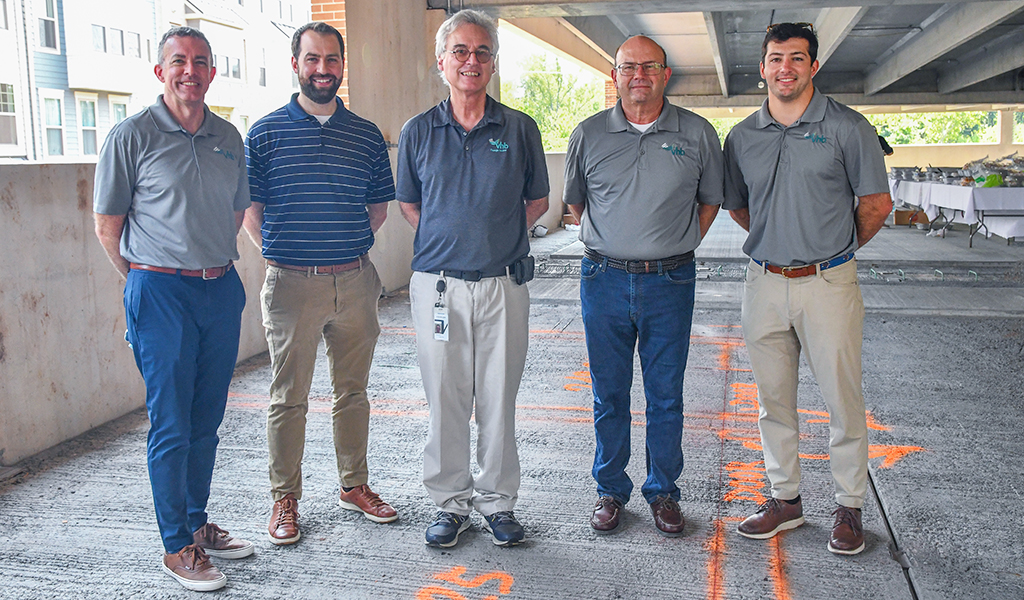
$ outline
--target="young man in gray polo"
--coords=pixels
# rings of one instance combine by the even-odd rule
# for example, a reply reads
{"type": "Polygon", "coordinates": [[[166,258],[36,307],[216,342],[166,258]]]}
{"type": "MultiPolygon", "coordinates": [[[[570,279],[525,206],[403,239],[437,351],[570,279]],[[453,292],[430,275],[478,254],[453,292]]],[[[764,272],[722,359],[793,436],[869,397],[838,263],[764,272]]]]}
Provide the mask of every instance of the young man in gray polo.
{"type": "Polygon", "coordinates": [[[647,477],[641,491],[649,504],[656,530],[664,536],[681,536],[686,522],[677,503],[681,493],[675,482],[682,472],[683,378],[687,361],[695,288],[694,252],[722,204],[722,155],[716,131],[704,118],[669,103],[663,93],[671,72],[663,48],[645,36],[632,37],[622,44],[616,54],[616,66],[611,73],[620,97],[616,106],[583,121],[571,135],[566,160],[564,200],[581,224],[580,238],[587,246],[582,262],[581,303],[594,397],[596,448],[593,471],[599,497],[591,513],[591,527],[600,534],[618,531],[621,512],[634,487],[625,470],[630,457],[630,402],[634,349],[639,349],[647,408],[646,431],[647,477]]]}
{"type": "Polygon", "coordinates": [[[496,545],[509,546],[522,542],[525,532],[513,513],[521,478],[515,435],[515,401],[524,368],[528,341],[529,294],[525,284],[532,276],[527,230],[547,210],[548,178],[539,129],[530,117],[496,102],[486,94],[498,48],[497,28],[488,15],[465,9],[443,22],[436,35],[437,66],[450,91],[450,98],[408,121],[400,134],[396,192],[404,216],[416,230],[410,295],[420,368],[430,413],[428,435],[424,453],[424,485],[439,511],[424,535],[427,545],[447,548],[456,544],[460,533],[470,526],[469,515],[474,508],[481,513],[496,545]],[[480,471],[475,478],[470,471],[470,420],[473,410],[478,428],[477,461],[480,471]]]}
{"type": "Polygon", "coordinates": [[[761,540],[804,523],[799,485],[797,387],[799,355],[803,348],[830,414],[830,460],[837,506],[827,549],[836,554],[857,554],[864,549],[861,510],[866,495],[868,446],[865,409],[861,383],[861,353],[864,311],[853,253],[879,231],[892,207],[882,153],[874,129],[861,115],[814,90],[812,78],[818,69],[816,36],[808,26],[786,23],[771,25],[762,45],[761,76],[767,81],[768,97],[761,109],[734,127],[726,140],[726,209],[749,234],[743,251],[751,257],[743,296],[742,319],[744,335],[759,393],[759,422],[766,472],[771,483],[771,498],[737,527],[740,535],[761,540]]]}

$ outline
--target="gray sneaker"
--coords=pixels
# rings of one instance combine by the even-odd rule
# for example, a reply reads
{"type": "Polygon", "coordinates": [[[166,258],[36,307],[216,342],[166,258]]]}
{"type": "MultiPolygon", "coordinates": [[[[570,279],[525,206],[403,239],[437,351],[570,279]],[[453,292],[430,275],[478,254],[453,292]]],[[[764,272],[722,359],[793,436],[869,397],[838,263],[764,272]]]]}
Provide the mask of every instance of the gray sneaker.
{"type": "Polygon", "coordinates": [[[425,535],[425,541],[428,546],[444,548],[448,548],[457,544],[459,534],[469,528],[471,524],[468,516],[443,511],[439,511],[434,521],[427,529],[425,535]]]}
{"type": "Polygon", "coordinates": [[[769,539],[781,531],[793,529],[803,524],[804,520],[802,513],[802,502],[799,498],[795,504],[790,504],[785,501],[771,498],[759,506],[758,511],[741,522],[737,529],[739,534],[752,539],[769,539]]]}

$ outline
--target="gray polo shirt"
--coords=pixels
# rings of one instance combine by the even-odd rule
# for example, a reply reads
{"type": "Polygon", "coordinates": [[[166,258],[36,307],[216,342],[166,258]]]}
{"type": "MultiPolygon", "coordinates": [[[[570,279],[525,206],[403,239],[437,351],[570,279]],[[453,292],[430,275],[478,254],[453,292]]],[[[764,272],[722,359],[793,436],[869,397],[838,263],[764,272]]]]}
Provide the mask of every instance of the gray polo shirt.
{"type": "Polygon", "coordinates": [[[889,192],[882,152],[874,129],[863,116],[815,90],[810,103],[798,121],[786,128],[771,118],[766,101],[759,110],[732,128],[725,142],[726,181],[726,210],[750,209],[750,231],[742,250],[752,258],[781,266],[812,264],[857,250],[854,210],[856,197],[889,192]]]}
{"type": "Polygon", "coordinates": [[[221,266],[238,259],[235,213],[250,206],[244,147],[240,135],[234,126],[204,108],[205,120],[195,135],[190,134],[172,117],[160,95],[155,104],[125,120],[112,129],[101,150],[96,169],[94,188],[94,212],[107,215],[128,215],[120,246],[121,255],[130,262],[179,269],[198,269],[221,266]]]}
{"type": "Polygon", "coordinates": [[[588,118],[578,125],[570,137],[566,158],[564,202],[568,204],[586,203],[581,224],[580,239],[590,248],[609,257],[628,260],[653,260],[684,254],[697,248],[701,240],[697,204],[722,205],[723,158],[718,137],[713,127],[703,118],[687,110],[670,104],[666,98],[660,115],[652,127],[642,134],[628,123],[619,102],[613,107],[588,118]]]}
{"type": "Polygon", "coordinates": [[[450,99],[407,121],[400,135],[397,163],[396,198],[403,203],[420,203],[421,214],[415,237],[412,267],[414,271],[455,270],[497,272],[529,253],[524,200],[536,200],[548,196],[549,185],[544,152],[538,127],[530,117],[487,97],[484,117],[469,133],[451,115],[450,99]]]}

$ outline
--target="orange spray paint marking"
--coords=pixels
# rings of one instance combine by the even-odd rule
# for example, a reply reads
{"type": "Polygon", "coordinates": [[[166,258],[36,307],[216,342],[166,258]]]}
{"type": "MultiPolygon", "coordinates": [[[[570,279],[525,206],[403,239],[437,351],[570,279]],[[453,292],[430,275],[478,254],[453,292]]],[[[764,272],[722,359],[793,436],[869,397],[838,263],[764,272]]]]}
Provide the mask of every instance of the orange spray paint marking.
{"type": "Polygon", "coordinates": [[[915,446],[870,445],[869,446],[868,454],[870,458],[885,457],[879,468],[889,468],[893,466],[902,458],[911,453],[924,451],[924,448],[915,446]]]}
{"type": "Polygon", "coordinates": [[[583,365],[586,370],[576,371],[571,375],[566,377],[566,379],[578,380],[582,383],[568,383],[563,387],[568,391],[579,391],[592,388],[592,381],[589,369],[589,362],[584,361],[583,365]]]}
{"type": "Polygon", "coordinates": [[[462,566],[456,566],[446,572],[436,574],[432,577],[436,579],[457,585],[464,588],[476,588],[491,580],[499,580],[498,592],[502,594],[510,594],[512,585],[514,581],[512,576],[502,572],[493,572],[480,575],[468,581],[462,577],[466,572],[466,568],[462,566]]]}
{"type": "Polygon", "coordinates": [[[770,541],[769,574],[773,584],[775,600],[791,600],[788,581],[785,571],[786,565],[786,557],[781,545],[781,535],[775,535],[770,541]]]}
{"type": "Polygon", "coordinates": [[[738,500],[749,500],[759,504],[763,503],[766,499],[760,489],[765,487],[763,461],[745,462],[734,461],[723,466],[730,479],[728,484],[730,488],[723,497],[724,501],[731,502],[738,500]]]}
{"type": "Polygon", "coordinates": [[[706,567],[708,579],[707,600],[725,600],[725,588],[724,557],[726,549],[725,524],[721,519],[716,519],[713,524],[715,530],[704,546],[709,554],[706,567]]]}
{"type": "Polygon", "coordinates": [[[415,600],[435,600],[439,599],[460,600],[469,600],[460,593],[438,586],[427,586],[418,590],[415,596],[415,600]]]}

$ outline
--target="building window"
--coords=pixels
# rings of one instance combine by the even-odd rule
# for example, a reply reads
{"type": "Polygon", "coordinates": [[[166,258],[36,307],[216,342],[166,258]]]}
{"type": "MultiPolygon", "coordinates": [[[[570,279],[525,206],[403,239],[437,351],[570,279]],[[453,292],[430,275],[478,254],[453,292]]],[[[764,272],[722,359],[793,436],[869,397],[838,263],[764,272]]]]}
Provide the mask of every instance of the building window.
{"type": "Polygon", "coordinates": [[[111,115],[111,122],[115,125],[126,119],[128,115],[128,98],[119,96],[110,96],[109,100],[111,115]]]}
{"type": "Polygon", "coordinates": [[[237,79],[241,79],[240,59],[236,58],[230,59],[231,69],[231,78],[237,79]]]}
{"type": "Polygon", "coordinates": [[[18,144],[17,135],[15,106],[14,87],[12,84],[8,84],[0,83],[0,144],[18,144]]]}
{"type": "Polygon", "coordinates": [[[0,29],[8,29],[9,27],[7,15],[7,0],[0,0],[0,29]]]}
{"type": "Polygon", "coordinates": [[[265,48],[261,48],[260,51],[259,81],[259,85],[266,88],[266,69],[265,48]]]}
{"type": "Polygon", "coordinates": [[[52,97],[43,97],[44,107],[44,118],[46,145],[46,154],[50,156],[60,156],[64,154],[63,121],[63,101],[62,96],[57,96],[62,92],[56,91],[52,97]]]}
{"type": "Polygon", "coordinates": [[[122,29],[109,28],[107,34],[107,48],[109,53],[119,55],[124,55],[124,37],[122,29]]]}
{"type": "Polygon", "coordinates": [[[294,8],[293,4],[289,3],[289,20],[290,22],[294,22],[294,8]]]}
{"type": "Polygon", "coordinates": [[[100,52],[106,52],[106,34],[105,27],[93,24],[92,27],[92,32],[93,50],[100,52]]]}
{"type": "Polygon", "coordinates": [[[56,0],[43,0],[44,8],[44,16],[39,17],[39,26],[40,30],[39,37],[40,46],[54,50],[58,49],[57,36],[56,7],[56,0]]]}
{"type": "Polygon", "coordinates": [[[284,11],[283,8],[283,0],[278,0],[278,17],[283,20],[284,11]]]}
{"type": "Polygon", "coordinates": [[[125,44],[125,55],[136,58],[141,58],[141,39],[139,33],[126,32],[124,36],[125,44]]]}
{"type": "Polygon", "coordinates": [[[81,155],[97,155],[98,151],[97,138],[97,122],[96,107],[97,101],[95,97],[82,97],[77,97],[79,125],[81,142],[81,155]]]}

